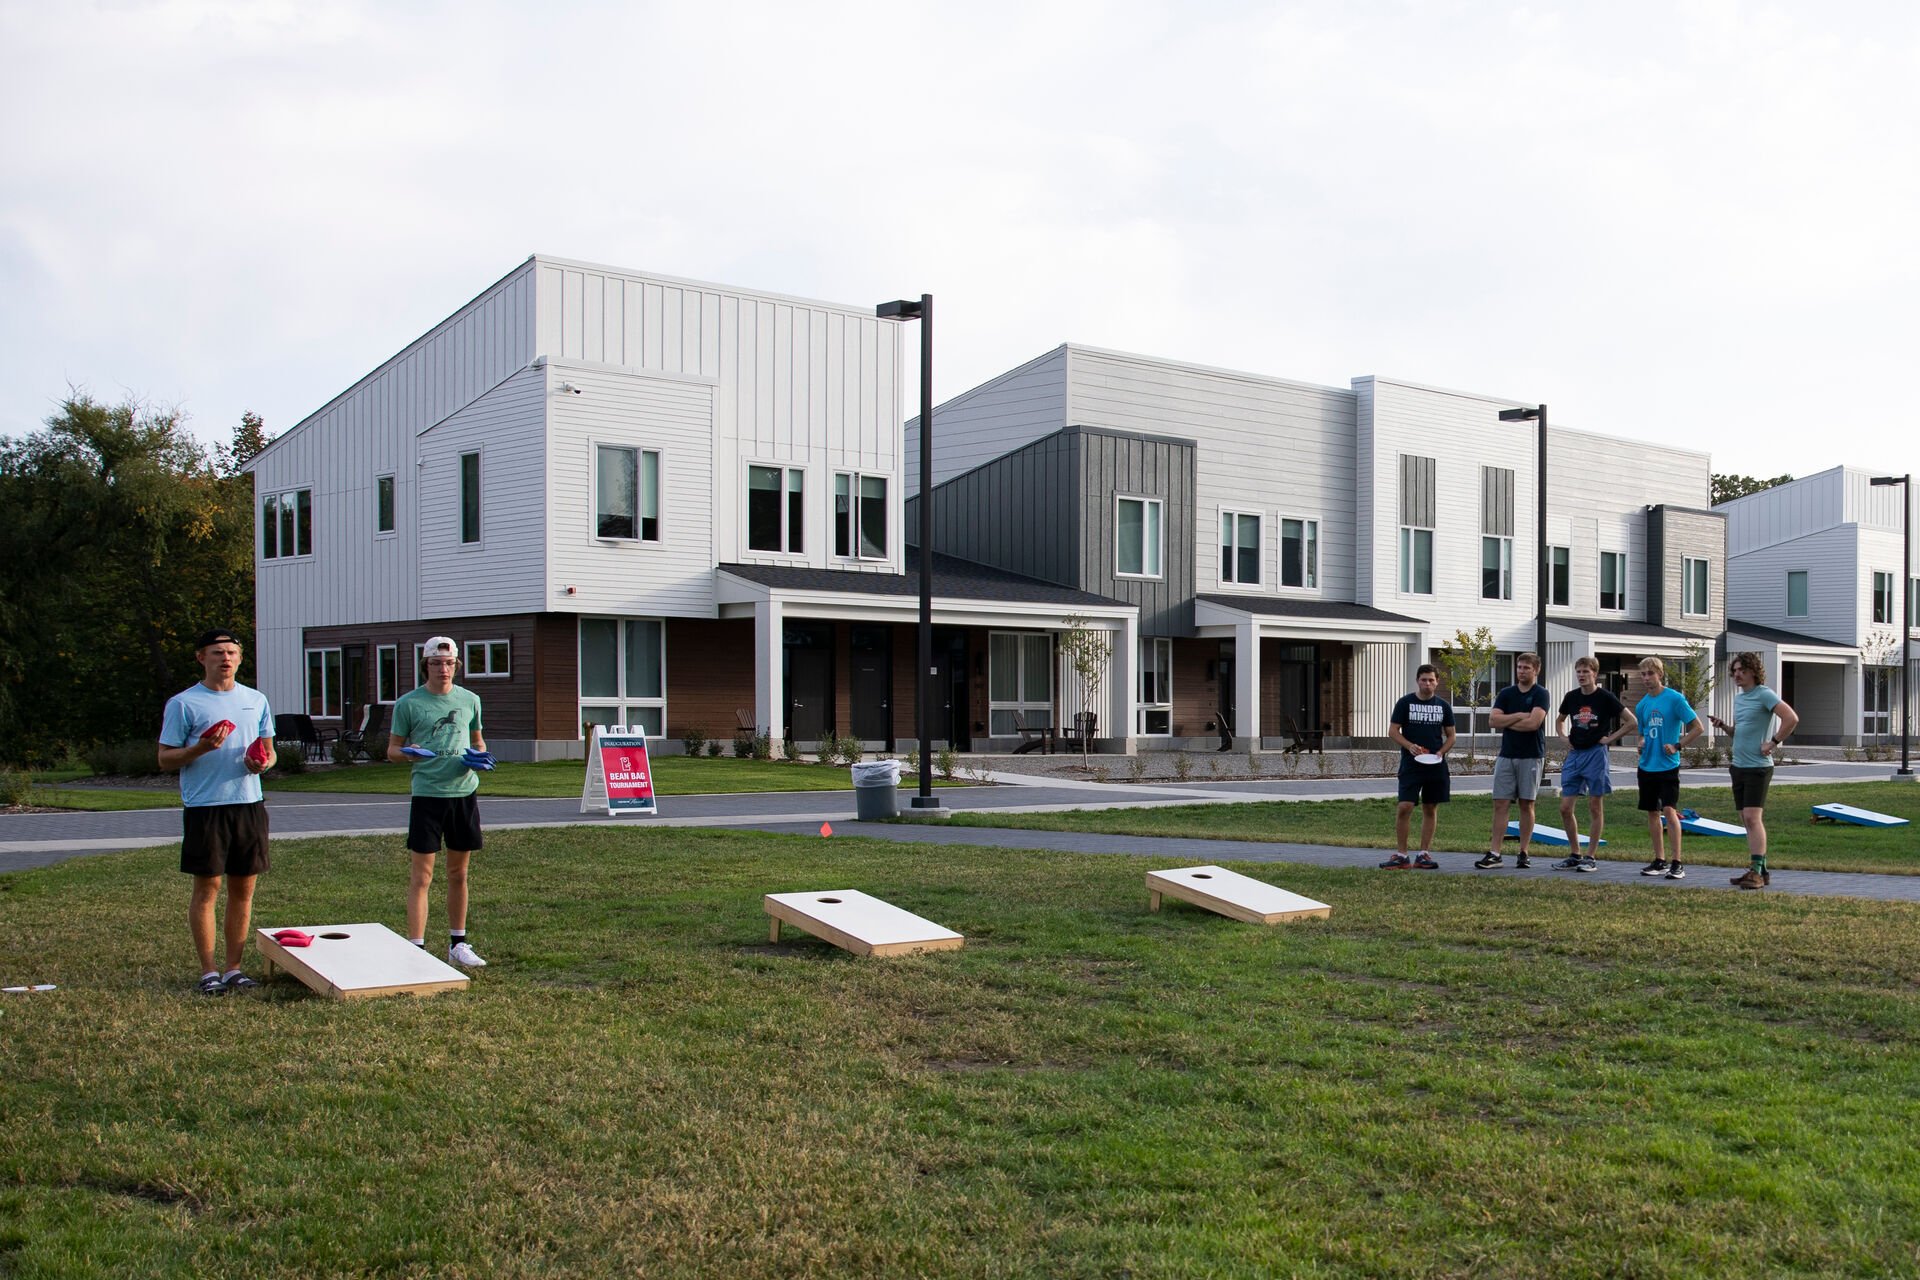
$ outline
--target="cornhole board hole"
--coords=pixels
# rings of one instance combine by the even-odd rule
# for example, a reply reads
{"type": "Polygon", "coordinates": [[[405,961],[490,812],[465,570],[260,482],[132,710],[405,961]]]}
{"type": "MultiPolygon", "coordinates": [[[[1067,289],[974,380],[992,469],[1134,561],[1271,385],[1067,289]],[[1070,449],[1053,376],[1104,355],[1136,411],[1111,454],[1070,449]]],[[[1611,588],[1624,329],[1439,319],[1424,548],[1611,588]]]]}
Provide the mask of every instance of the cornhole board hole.
{"type": "Polygon", "coordinates": [[[1243,922],[1271,925],[1296,919],[1329,917],[1332,909],[1329,905],[1215,865],[1204,865],[1150,872],[1146,876],[1150,910],[1158,912],[1164,895],[1243,922]]]}
{"type": "MultiPolygon", "coordinates": [[[[1569,845],[1569,838],[1564,829],[1548,825],[1535,823],[1532,838],[1534,842],[1547,845],[1564,846],[1569,845]]],[[[1507,838],[1517,839],[1520,833],[1520,823],[1516,820],[1510,820],[1507,826],[1506,833],[1507,838]]],[[[1603,838],[1598,844],[1605,846],[1608,842],[1603,838]]]]}
{"type": "Polygon", "coordinates": [[[856,890],[830,890],[817,892],[770,894],[763,896],[764,909],[770,918],[769,941],[778,943],[783,922],[859,956],[886,957],[960,949],[964,944],[963,936],[884,901],[856,890]]]}
{"type": "Polygon", "coordinates": [[[1811,806],[1815,821],[1827,821],[1874,827],[1893,827],[1910,825],[1907,819],[1897,817],[1838,803],[1811,806]]]}
{"type": "Polygon", "coordinates": [[[284,947],[270,936],[288,926],[257,930],[255,941],[270,974],[275,967],[287,971],[315,992],[333,999],[352,999],[399,994],[429,996],[443,991],[464,989],[470,984],[467,975],[377,923],[293,926],[315,938],[308,947],[284,947]]]}

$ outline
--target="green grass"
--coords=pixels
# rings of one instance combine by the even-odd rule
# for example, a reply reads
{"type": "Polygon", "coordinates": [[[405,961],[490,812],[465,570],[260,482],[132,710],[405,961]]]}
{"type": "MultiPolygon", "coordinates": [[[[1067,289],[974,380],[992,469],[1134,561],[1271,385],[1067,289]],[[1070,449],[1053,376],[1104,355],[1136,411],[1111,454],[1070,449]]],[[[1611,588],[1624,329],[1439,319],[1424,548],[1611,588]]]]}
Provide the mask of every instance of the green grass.
{"type": "MultiPolygon", "coordinates": [[[[989,811],[955,813],[953,825],[1095,832],[1121,835],[1279,841],[1392,850],[1394,843],[1394,801],[1379,799],[1173,806],[1018,814],[989,811]]],[[[1782,869],[1920,874],[1920,839],[1914,826],[1881,829],[1811,822],[1811,804],[1840,802],[1920,821],[1920,787],[1909,783],[1874,782],[1772,788],[1767,808],[1770,865],[1782,869]]],[[[1486,851],[1493,805],[1488,796],[1457,796],[1439,811],[1435,849],[1459,852],[1486,851]]],[[[1644,815],[1635,808],[1637,792],[1617,791],[1609,798],[1601,857],[1629,861],[1647,861],[1652,848],[1644,815]]],[[[1684,835],[1683,855],[1689,864],[1746,867],[1749,858],[1745,839],[1684,835]]],[[[1686,788],[1680,805],[1696,809],[1704,817],[1739,824],[1729,788],[1686,788]]],[[[1542,796],[1538,821],[1559,826],[1558,799],[1542,796]]],[[[1584,798],[1576,810],[1585,840],[1587,814],[1584,798]]],[[[1540,845],[1554,860],[1564,855],[1566,848],[1540,845]]],[[[1417,848],[1420,812],[1414,811],[1412,836],[1417,848]]]]}
{"type": "MultiPolygon", "coordinates": [[[[475,939],[493,963],[465,994],[335,1004],[282,979],[258,999],[191,997],[180,880],[164,850],[91,858],[0,878],[0,980],[60,984],[50,995],[0,997],[0,1273],[13,1275],[1510,1276],[1894,1275],[1920,1268],[1920,952],[1910,905],[1729,894],[1652,895],[1632,888],[1267,866],[1244,869],[1334,904],[1333,918],[1266,930],[1176,905],[1148,914],[1141,859],[658,830],[498,832],[473,876],[475,939]],[[964,931],[966,951],[899,961],[859,961],[802,936],[767,945],[762,892],[857,886],[964,931]]],[[[387,840],[287,842],[259,892],[259,924],[399,921],[405,868],[387,840]]]]}
{"type": "Polygon", "coordinates": [[[180,801],[179,791],[117,790],[90,788],[35,787],[29,803],[39,807],[96,812],[141,810],[157,808],[178,808],[180,801]]]}
{"type": "MultiPolygon", "coordinates": [[[[850,790],[850,770],[844,766],[824,766],[808,763],[727,758],[691,758],[683,756],[651,756],[656,793],[662,795],[716,794],[850,790]]],[[[382,762],[378,764],[330,768],[296,775],[268,774],[268,791],[406,795],[410,784],[410,769],[382,762]]],[[[503,763],[482,779],[482,794],[507,797],[577,797],[581,792],[585,766],[582,761],[551,761],[538,763],[503,763]]],[[[903,778],[918,777],[903,771],[903,778]]],[[[956,785],[937,780],[939,786],[956,785]]]]}

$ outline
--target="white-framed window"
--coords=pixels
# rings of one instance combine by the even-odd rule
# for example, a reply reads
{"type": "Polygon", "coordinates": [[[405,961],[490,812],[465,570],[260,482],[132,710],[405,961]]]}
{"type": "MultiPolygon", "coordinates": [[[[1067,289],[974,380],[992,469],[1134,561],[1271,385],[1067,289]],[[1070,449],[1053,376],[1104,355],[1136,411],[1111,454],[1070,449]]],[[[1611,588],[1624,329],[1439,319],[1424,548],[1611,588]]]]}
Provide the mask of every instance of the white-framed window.
{"type": "Polygon", "coordinates": [[[1139,643],[1139,685],[1138,734],[1148,736],[1168,736],[1171,732],[1171,638],[1141,637],[1139,643]]]}
{"type": "Polygon", "coordinates": [[[1117,495],[1115,502],[1115,574],[1121,577],[1159,578],[1163,576],[1164,532],[1163,523],[1163,503],[1158,499],[1117,495]]]}
{"type": "Polygon", "coordinates": [[[855,473],[841,472],[834,475],[834,551],[836,556],[853,559],[886,559],[888,555],[888,481],[886,477],[855,473]]]}
{"type": "Polygon", "coordinates": [[[1787,600],[1786,613],[1789,618],[1806,618],[1809,613],[1809,574],[1805,569],[1787,572],[1787,600]]]}
{"type": "Polygon", "coordinates": [[[1890,572],[1875,571],[1873,575],[1872,620],[1874,624],[1892,624],[1896,616],[1896,607],[1894,601],[1894,589],[1895,575],[1890,572]]]}
{"type": "Polygon", "coordinates": [[[375,536],[392,535],[396,529],[395,475],[390,474],[376,476],[374,485],[375,505],[375,536]]]}
{"type": "Polygon", "coordinates": [[[1868,667],[1863,670],[1863,715],[1862,732],[1870,736],[1887,736],[1892,730],[1891,708],[1893,700],[1892,693],[1896,671],[1890,667],[1868,667]]]}
{"type": "Polygon", "coordinates": [[[1021,712],[1029,729],[1052,727],[1052,637],[1045,633],[1011,632],[990,632],[988,680],[989,704],[989,733],[993,736],[1011,736],[1018,732],[1014,722],[1014,712],[1021,712]]]}
{"type": "Polygon", "coordinates": [[[1549,604],[1567,608],[1570,604],[1570,548],[1565,546],[1549,546],[1549,604]]]}
{"type": "Polygon", "coordinates": [[[1400,530],[1399,589],[1402,594],[1433,595],[1433,529],[1403,526],[1400,530]]]}
{"type": "Polygon", "coordinates": [[[1284,588],[1318,589],[1318,520],[1281,516],[1280,521],[1280,586],[1284,588]]]}
{"type": "Polygon", "coordinates": [[[1908,624],[1909,628],[1920,627],[1920,578],[1914,578],[1909,581],[1907,602],[1908,624]]]}
{"type": "Polygon", "coordinates": [[[262,496],[261,505],[261,553],[263,561],[310,556],[312,552],[312,488],[302,488],[262,496]]]}
{"type": "Polygon", "coordinates": [[[620,725],[643,729],[648,737],[664,736],[666,725],[664,621],[657,619],[603,618],[584,617],[579,620],[579,701],[584,739],[589,725],[620,725]]]}
{"type": "Polygon", "coordinates": [[[499,678],[508,677],[511,671],[510,652],[510,641],[503,639],[467,641],[464,646],[464,664],[468,678],[499,678]]]}
{"type": "Polygon", "coordinates": [[[307,678],[307,715],[314,717],[339,717],[342,713],[342,652],[339,647],[327,648],[310,648],[305,651],[307,678]]]}
{"type": "Polygon", "coordinates": [[[660,542],[660,452],[628,446],[597,444],[595,448],[595,537],[608,541],[660,542]]]}
{"type": "Polygon", "coordinates": [[[481,489],[482,477],[481,454],[477,451],[460,454],[458,459],[459,477],[459,516],[460,544],[465,545],[479,545],[482,539],[482,522],[481,489]]]}
{"type": "Polygon", "coordinates": [[[1260,568],[1261,552],[1261,515],[1223,509],[1220,526],[1221,558],[1221,582],[1257,586],[1261,580],[1260,568]]]}
{"type": "Polygon", "coordinates": [[[397,645],[388,644],[376,646],[376,702],[390,704],[396,701],[400,694],[397,645]]]}
{"type": "Polygon", "coordinates": [[[795,554],[804,553],[805,504],[804,499],[804,468],[749,464],[747,468],[746,516],[747,520],[747,546],[750,551],[795,554]]]}
{"type": "Polygon", "coordinates": [[[1703,558],[1683,557],[1683,616],[1705,617],[1710,613],[1709,598],[1708,561],[1703,558]]]}
{"type": "Polygon", "coordinates": [[[1603,551],[1599,554],[1599,608],[1604,611],[1624,611],[1627,606],[1627,554],[1622,551],[1603,551]]]}
{"type": "Polygon", "coordinates": [[[1513,596],[1513,538],[1501,536],[1482,536],[1482,598],[1492,600],[1511,600],[1513,596]]]}

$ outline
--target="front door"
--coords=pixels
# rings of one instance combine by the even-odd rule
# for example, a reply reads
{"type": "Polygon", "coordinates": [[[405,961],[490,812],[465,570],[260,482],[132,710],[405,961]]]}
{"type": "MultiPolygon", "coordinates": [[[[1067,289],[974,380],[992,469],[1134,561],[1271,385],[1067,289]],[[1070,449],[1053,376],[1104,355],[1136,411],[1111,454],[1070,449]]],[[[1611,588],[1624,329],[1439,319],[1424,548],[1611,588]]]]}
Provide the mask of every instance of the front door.
{"type": "Polygon", "coordinates": [[[955,628],[936,628],[933,635],[934,669],[931,687],[932,714],[930,718],[932,739],[946,741],[955,751],[971,750],[968,689],[968,640],[966,631],[955,628]]]}
{"type": "Polygon", "coordinates": [[[789,623],[784,630],[784,682],[787,695],[787,724],[790,737],[797,742],[817,742],[834,730],[834,669],[833,629],[830,623],[789,623]]]}
{"type": "Polygon", "coordinates": [[[343,645],[342,652],[342,689],[343,693],[342,726],[348,729],[358,729],[363,708],[369,700],[367,657],[366,645],[343,645]]]}
{"type": "Polygon", "coordinates": [[[867,742],[884,742],[884,750],[893,751],[891,629],[883,626],[854,626],[850,633],[850,691],[852,736],[867,742]]]}
{"type": "Polygon", "coordinates": [[[1237,713],[1236,709],[1237,685],[1235,669],[1236,642],[1233,638],[1221,639],[1217,669],[1217,691],[1218,695],[1216,725],[1223,747],[1231,746],[1231,740],[1236,734],[1237,713]]]}
{"type": "MultiPolygon", "coordinates": [[[[1281,647],[1276,673],[1280,713],[1304,732],[1323,728],[1320,714],[1317,651],[1313,645],[1287,645],[1281,647]]],[[[1277,729],[1283,731],[1287,721],[1283,720],[1277,729]]]]}

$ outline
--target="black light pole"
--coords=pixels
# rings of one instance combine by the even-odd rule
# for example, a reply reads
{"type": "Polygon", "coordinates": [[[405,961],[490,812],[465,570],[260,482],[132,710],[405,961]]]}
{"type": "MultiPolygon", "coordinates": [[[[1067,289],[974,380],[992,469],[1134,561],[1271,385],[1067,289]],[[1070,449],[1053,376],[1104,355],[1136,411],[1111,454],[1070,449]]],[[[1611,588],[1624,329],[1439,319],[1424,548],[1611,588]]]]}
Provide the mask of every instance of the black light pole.
{"type": "Polygon", "coordinates": [[[932,606],[933,456],[931,440],[933,409],[932,386],[932,347],[933,297],[924,293],[918,301],[899,300],[878,304],[876,314],[879,318],[918,319],[921,325],[920,400],[920,533],[918,654],[916,677],[916,702],[919,737],[919,786],[910,806],[917,809],[938,809],[941,802],[932,794],[931,779],[933,771],[931,724],[933,664],[932,606]]]}
{"type": "Polygon", "coordinates": [[[1901,736],[1901,765],[1896,777],[1912,778],[1913,774],[1910,758],[1910,722],[1913,693],[1909,687],[1911,672],[1911,634],[1914,618],[1912,594],[1912,499],[1911,476],[1911,475],[1872,477],[1871,486],[1900,486],[1902,491],[1903,513],[1903,563],[1900,624],[1902,662],[1900,687],[1902,703],[1901,736]]]}
{"type": "Polygon", "coordinates": [[[1548,412],[1545,403],[1533,408],[1519,408],[1500,411],[1497,418],[1502,422],[1539,421],[1539,430],[1537,452],[1538,465],[1537,566],[1537,630],[1536,649],[1541,665],[1536,675],[1544,682],[1547,658],[1547,618],[1549,586],[1548,544],[1547,540],[1548,412]]]}

